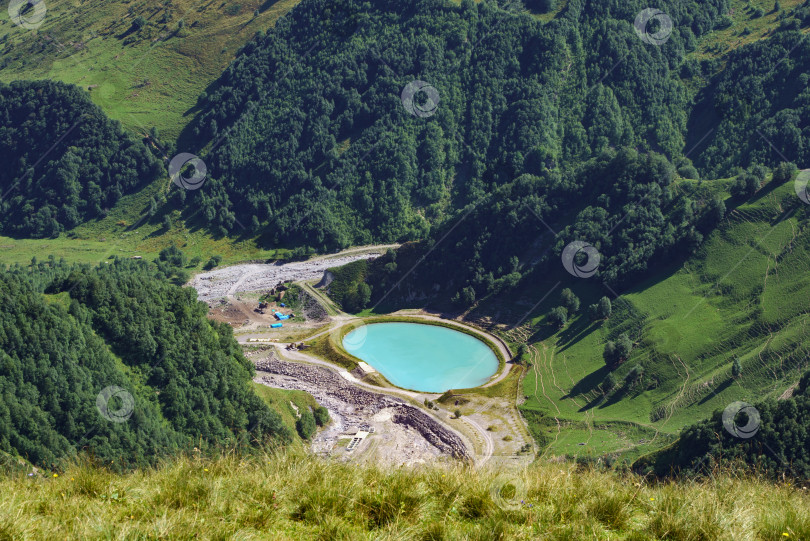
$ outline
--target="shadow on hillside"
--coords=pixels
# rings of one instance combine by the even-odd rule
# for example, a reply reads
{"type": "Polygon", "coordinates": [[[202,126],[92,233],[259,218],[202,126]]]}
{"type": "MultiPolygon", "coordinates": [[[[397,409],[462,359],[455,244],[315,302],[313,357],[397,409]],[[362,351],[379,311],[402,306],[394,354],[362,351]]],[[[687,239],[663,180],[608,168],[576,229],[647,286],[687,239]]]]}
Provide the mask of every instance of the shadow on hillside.
{"type": "Polygon", "coordinates": [[[610,371],[607,366],[602,366],[597,370],[580,379],[572,388],[568,394],[562,397],[564,399],[572,398],[578,395],[583,395],[597,389],[599,384],[604,380],[610,371]]]}
{"type": "Polygon", "coordinates": [[[586,336],[599,328],[604,324],[604,320],[596,321],[590,321],[583,315],[577,319],[567,328],[563,332],[559,333],[558,352],[562,352],[571,347],[580,341],[586,336]]]}
{"type": "Polygon", "coordinates": [[[730,387],[734,382],[733,378],[729,378],[717,387],[714,391],[703,398],[697,404],[702,405],[706,403],[717,395],[721,393],[730,387]]]}

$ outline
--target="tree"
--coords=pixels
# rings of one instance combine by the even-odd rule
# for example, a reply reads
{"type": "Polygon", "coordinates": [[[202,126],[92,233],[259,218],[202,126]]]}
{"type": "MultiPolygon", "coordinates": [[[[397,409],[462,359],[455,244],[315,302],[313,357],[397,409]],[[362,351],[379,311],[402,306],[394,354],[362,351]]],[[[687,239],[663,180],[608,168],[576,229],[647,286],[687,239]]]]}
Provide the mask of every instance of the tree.
{"type": "Polygon", "coordinates": [[[736,379],[737,378],[739,378],[742,372],[742,368],[741,363],[739,357],[735,357],[732,364],[732,377],[736,379]]]}
{"type": "Polygon", "coordinates": [[[603,351],[603,358],[606,365],[611,366],[617,365],[628,358],[633,348],[633,344],[626,333],[622,333],[616,341],[609,341],[607,342],[603,351]]]}
{"type": "Polygon", "coordinates": [[[580,306],[580,302],[579,298],[575,295],[571,289],[567,288],[561,292],[561,299],[564,305],[567,309],[569,314],[574,314],[579,310],[580,306]]]}
{"type": "Polygon", "coordinates": [[[782,184],[790,180],[796,172],[797,168],[795,164],[787,162],[781,162],[774,171],[772,181],[777,184],[782,184]]]}
{"type": "Polygon", "coordinates": [[[626,333],[622,333],[619,337],[616,343],[616,354],[619,360],[626,360],[629,356],[633,348],[633,343],[626,333]]]}
{"type": "Polygon", "coordinates": [[[603,296],[600,300],[598,304],[597,314],[600,319],[606,319],[610,317],[612,313],[612,305],[610,300],[607,296],[603,296]]]}
{"type": "Polygon", "coordinates": [[[603,352],[603,359],[606,365],[609,366],[615,365],[617,361],[616,346],[615,342],[609,340],[605,345],[603,352]]]}
{"type": "Polygon", "coordinates": [[[562,306],[554,307],[549,314],[549,321],[553,324],[560,328],[564,327],[567,322],[568,316],[568,309],[562,306]]]}
{"type": "Polygon", "coordinates": [[[139,30],[145,26],[147,25],[148,21],[142,16],[138,16],[133,20],[132,24],[132,28],[135,30],[139,30]]]}
{"type": "Polygon", "coordinates": [[[472,286],[468,286],[462,289],[461,295],[461,299],[465,307],[472,306],[475,301],[476,295],[475,290],[472,286]]]}
{"type": "Polygon", "coordinates": [[[758,175],[750,171],[747,171],[738,176],[731,188],[730,191],[733,196],[738,197],[747,198],[752,196],[760,189],[762,180],[758,175]]]}
{"type": "Polygon", "coordinates": [[[366,308],[370,302],[372,291],[370,286],[364,282],[359,283],[357,288],[358,300],[359,304],[361,308],[366,308]]]}
{"type": "Polygon", "coordinates": [[[717,197],[712,199],[708,205],[707,214],[708,219],[712,226],[719,224],[725,216],[727,209],[724,200],[721,198],[717,197]]]}
{"type": "Polygon", "coordinates": [[[605,378],[602,383],[602,389],[603,393],[607,393],[616,387],[617,383],[615,377],[613,373],[609,373],[605,378]]]}

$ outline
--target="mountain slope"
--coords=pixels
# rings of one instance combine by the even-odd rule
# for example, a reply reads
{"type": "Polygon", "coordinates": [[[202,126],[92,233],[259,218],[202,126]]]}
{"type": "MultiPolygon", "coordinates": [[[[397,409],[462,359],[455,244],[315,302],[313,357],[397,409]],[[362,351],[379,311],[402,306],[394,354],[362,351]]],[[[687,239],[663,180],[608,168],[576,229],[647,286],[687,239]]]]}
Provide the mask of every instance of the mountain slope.
{"type": "Polygon", "coordinates": [[[142,136],[155,129],[168,147],[194,113],[192,109],[199,93],[233,60],[234,53],[257,32],[266,30],[295,5],[299,0],[247,0],[236,3],[196,2],[192,0],[172,0],[168,2],[138,2],[47,0],[45,16],[37,28],[29,29],[13,24],[6,9],[0,12],[0,81],[47,79],[74,84],[90,91],[91,97],[112,118],[121,122],[127,129],[142,136]]]}
{"type": "Polygon", "coordinates": [[[409,6],[397,2],[347,3],[344,12],[332,12],[323,0],[309,0],[299,5],[265,38],[251,42],[201,100],[202,111],[181,138],[181,144],[198,145],[213,180],[205,191],[194,194],[194,202],[206,210],[206,224],[223,233],[241,231],[239,223],[264,232],[267,243],[306,243],[322,249],[378,240],[418,239],[458,209],[524,174],[541,174],[548,169],[563,169],[613,146],[623,145],[662,151],[672,158],[683,152],[689,96],[675,69],[683,59],[689,37],[710,31],[726,2],[670,2],[667,7],[682,21],[664,47],[649,46],[638,37],[631,23],[642,4],[569,2],[560,17],[545,25],[525,14],[516,14],[489,3],[464,2],[458,7],[436,0],[424,0],[409,6]],[[426,92],[415,94],[415,106],[401,95],[415,79],[428,82],[439,105],[422,103],[426,92]]]}
{"type": "Polygon", "coordinates": [[[16,82],[9,85],[0,84],[0,159],[5,165],[0,172],[0,232],[10,236],[51,237],[102,214],[117,203],[123,195],[141,188],[156,178],[162,169],[158,161],[140,141],[136,141],[115,122],[108,119],[97,105],[92,104],[85,93],[73,86],[44,81],[40,82],[16,82]]]}
{"type": "Polygon", "coordinates": [[[207,306],[197,301],[193,290],[176,287],[166,282],[164,272],[149,265],[120,260],[96,269],[72,267],[52,261],[0,271],[0,291],[4,295],[0,311],[0,387],[4,397],[0,404],[0,450],[52,469],[81,451],[116,469],[153,464],[161,457],[198,448],[205,453],[220,446],[269,441],[290,442],[291,433],[252,390],[250,383],[253,367],[242,355],[229,326],[206,320],[207,306]]]}

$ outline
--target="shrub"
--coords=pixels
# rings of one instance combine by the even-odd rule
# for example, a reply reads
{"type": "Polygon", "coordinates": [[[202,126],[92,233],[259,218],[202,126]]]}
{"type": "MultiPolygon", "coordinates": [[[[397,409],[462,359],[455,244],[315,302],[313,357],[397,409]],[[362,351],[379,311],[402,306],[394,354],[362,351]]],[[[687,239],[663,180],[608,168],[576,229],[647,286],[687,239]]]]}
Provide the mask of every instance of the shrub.
{"type": "Polygon", "coordinates": [[[299,418],[296,422],[296,429],[299,435],[302,439],[309,440],[316,431],[316,421],[314,415],[309,409],[305,409],[299,418]]]}
{"type": "Polygon", "coordinates": [[[321,406],[317,406],[313,411],[314,418],[317,426],[323,426],[330,421],[330,417],[327,408],[321,406]]]}
{"type": "Polygon", "coordinates": [[[219,255],[213,255],[209,260],[204,267],[205,270],[209,270],[214,268],[218,266],[223,258],[219,255]]]}
{"type": "Polygon", "coordinates": [[[562,306],[559,306],[552,309],[549,315],[549,321],[559,327],[564,327],[567,322],[568,316],[568,309],[562,306]]]}

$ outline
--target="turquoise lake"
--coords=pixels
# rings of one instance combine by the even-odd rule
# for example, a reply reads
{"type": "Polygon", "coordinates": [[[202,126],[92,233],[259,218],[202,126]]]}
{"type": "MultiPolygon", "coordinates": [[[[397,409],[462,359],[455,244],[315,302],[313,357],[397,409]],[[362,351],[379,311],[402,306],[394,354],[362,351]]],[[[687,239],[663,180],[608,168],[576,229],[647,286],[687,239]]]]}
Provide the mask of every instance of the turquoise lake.
{"type": "Polygon", "coordinates": [[[417,391],[441,393],[450,389],[472,388],[485,384],[498,368],[498,360],[493,351],[483,342],[472,336],[441,326],[413,323],[392,322],[364,325],[348,333],[343,339],[343,346],[350,353],[372,366],[396,386],[417,391]]]}

